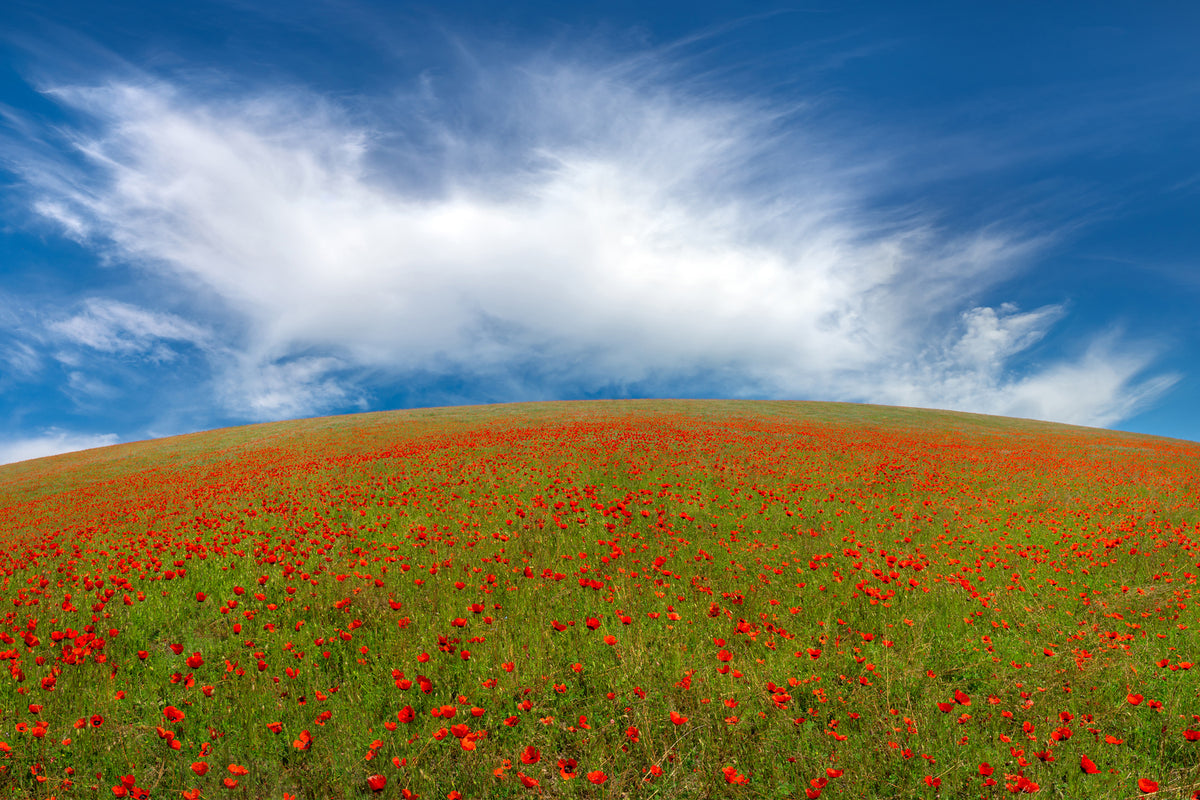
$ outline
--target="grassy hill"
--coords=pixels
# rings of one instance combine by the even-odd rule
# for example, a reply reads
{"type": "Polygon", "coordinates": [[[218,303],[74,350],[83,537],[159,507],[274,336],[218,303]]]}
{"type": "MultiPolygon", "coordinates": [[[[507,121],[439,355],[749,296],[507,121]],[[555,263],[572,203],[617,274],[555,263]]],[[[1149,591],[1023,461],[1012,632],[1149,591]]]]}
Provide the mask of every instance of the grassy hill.
{"type": "Polygon", "coordinates": [[[0,797],[482,798],[487,797],[982,797],[1034,792],[1053,797],[1191,797],[1200,787],[1200,680],[1196,579],[1200,571],[1200,444],[989,416],[846,404],[728,401],[597,401],[411,410],[258,425],[116,446],[0,467],[0,797]]]}

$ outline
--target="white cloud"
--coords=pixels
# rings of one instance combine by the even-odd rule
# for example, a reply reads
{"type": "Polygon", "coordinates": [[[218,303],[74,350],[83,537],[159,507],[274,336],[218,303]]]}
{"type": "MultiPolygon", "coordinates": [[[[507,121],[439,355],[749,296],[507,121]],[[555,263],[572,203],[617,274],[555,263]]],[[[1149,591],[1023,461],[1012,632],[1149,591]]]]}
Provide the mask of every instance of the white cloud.
{"type": "Polygon", "coordinates": [[[119,437],[115,434],[77,434],[51,427],[41,435],[36,437],[6,440],[0,443],[0,464],[5,464],[75,451],[112,445],[119,442],[119,437]]]}
{"type": "Polygon", "coordinates": [[[174,357],[164,345],[164,340],[184,342],[204,347],[211,337],[205,329],[172,314],[151,311],[123,302],[94,298],[85,302],[83,310],[75,315],[50,323],[47,328],[62,340],[103,352],[121,354],[142,354],[154,360],[170,360],[174,357]]]}
{"type": "Polygon", "coordinates": [[[621,70],[545,65],[489,75],[479,94],[444,99],[429,85],[370,126],[353,124],[314,98],[282,95],[203,103],[155,83],[58,90],[52,96],[92,117],[100,132],[77,142],[96,172],[67,193],[57,181],[44,184],[38,208],[73,236],[100,237],[143,268],[217,296],[245,325],[216,345],[206,327],[174,316],[99,300],[53,328],[59,336],[104,352],[149,354],[171,340],[210,348],[226,408],[257,418],[300,415],[358,398],[352,375],[522,373],[527,382],[584,387],[669,381],[707,371],[732,377],[731,394],[780,394],[927,405],[1104,424],[1162,392],[1169,379],[1138,380],[1151,361],[1114,345],[1018,378],[1007,373],[1011,361],[1041,339],[1064,311],[1055,305],[1029,312],[978,307],[972,297],[1023,267],[1045,242],[1000,226],[950,235],[924,215],[889,218],[869,211],[872,174],[847,144],[819,138],[802,116],[782,124],[777,111],[748,102],[708,98],[621,70]],[[451,109],[466,104],[478,116],[473,125],[451,123],[451,109]],[[387,145],[390,120],[411,148],[387,145]],[[1096,380],[1092,392],[1064,391],[1073,380],[1096,380]]]}

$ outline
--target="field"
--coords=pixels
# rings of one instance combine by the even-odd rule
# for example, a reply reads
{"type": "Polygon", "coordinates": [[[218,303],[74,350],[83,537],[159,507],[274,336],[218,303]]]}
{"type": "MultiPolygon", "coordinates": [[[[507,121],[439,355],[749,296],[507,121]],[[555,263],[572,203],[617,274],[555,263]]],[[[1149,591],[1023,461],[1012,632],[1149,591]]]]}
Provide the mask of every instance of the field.
{"type": "Polygon", "coordinates": [[[983,416],[840,404],[691,401],[626,401],[534,404],[393,412],[260,425],[95,450],[0,467],[0,796],[16,798],[606,798],[998,797],[1030,793],[1057,798],[1200,797],[1200,597],[1200,444],[983,416]]]}

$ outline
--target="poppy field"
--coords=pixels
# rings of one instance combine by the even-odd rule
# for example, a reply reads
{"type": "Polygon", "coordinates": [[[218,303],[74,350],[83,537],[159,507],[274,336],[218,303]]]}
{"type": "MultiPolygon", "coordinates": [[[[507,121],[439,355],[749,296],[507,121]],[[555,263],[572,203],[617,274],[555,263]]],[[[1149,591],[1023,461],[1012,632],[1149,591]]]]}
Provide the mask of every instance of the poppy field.
{"type": "Polygon", "coordinates": [[[636,798],[1132,797],[1200,798],[1200,444],[978,415],[840,404],[732,401],[597,401],[415,410],[266,424],[93,450],[0,467],[0,798],[82,798],[636,798]]]}

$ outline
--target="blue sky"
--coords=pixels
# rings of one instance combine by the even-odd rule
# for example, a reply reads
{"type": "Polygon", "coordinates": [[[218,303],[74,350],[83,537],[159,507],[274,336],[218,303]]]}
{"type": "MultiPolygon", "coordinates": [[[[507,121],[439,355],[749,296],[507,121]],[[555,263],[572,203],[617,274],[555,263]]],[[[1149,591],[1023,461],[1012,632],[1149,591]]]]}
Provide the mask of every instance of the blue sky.
{"type": "Polygon", "coordinates": [[[249,422],[389,408],[599,397],[728,397],[844,400],[977,411],[1200,439],[1200,224],[1200,7],[1185,3],[842,3],[785,5],[688,2],[487,3],[253,2],[6,2],[0,20],[0,462],[249,422]]]}

